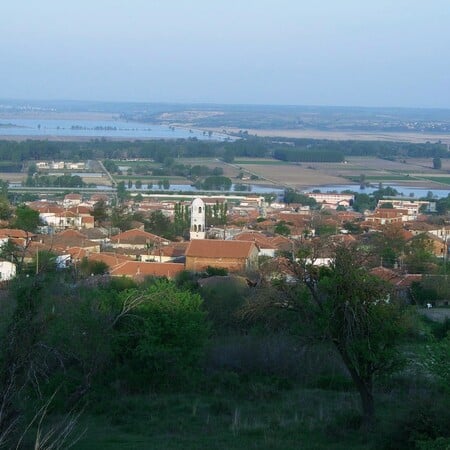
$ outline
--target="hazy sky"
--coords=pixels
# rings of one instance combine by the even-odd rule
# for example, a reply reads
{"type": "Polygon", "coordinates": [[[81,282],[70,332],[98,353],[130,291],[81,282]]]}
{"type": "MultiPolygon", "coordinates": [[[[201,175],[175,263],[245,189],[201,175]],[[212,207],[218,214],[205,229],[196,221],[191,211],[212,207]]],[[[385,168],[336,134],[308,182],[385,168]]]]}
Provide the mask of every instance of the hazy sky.
{"type": "Polygon", "coordinates": [[[0,7],[0,98],[97,100],[118,101],[330,105],[450,107],[450,0],[122,0],[2,0],[0,7]]]}

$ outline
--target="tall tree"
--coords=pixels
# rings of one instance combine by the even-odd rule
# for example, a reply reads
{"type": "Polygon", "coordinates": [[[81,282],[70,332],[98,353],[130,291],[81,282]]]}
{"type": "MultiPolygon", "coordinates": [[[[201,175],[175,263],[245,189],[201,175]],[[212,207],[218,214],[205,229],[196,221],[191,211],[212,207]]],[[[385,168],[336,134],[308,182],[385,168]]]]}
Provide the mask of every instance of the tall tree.
{"type": "Polygon", "coordinates": [[[95,203],[93,209],[92,214],[94,218],[95,222],[99,223],[97,224],[102,224],[108,217],[108,213],[106,203],[104,200],[99,200],[99,201],[95,203]]]}
{"type": "Polygon", "coordinates": [[[15,215],[15,219],[13,223],[13,227],[26,231],[31,232],[35,232],[37,228],[41,222],[39,216],[39,212],[34,210],[29,207],[25,205],[19,205],[16,209],[15,215]]]}
{"type": "Polygon", "coordinates": [[[147,231],[166,238],[169,239],[173,238],[173,229],[172,224],[169,218],[164,215],[160,210],[156,210],[151,213],[149,219],[145,223],[145,230],[147,231]]]}
{"type": "MultiPolygon", "coordinates": [[[[361,252],[351,247],[339,246],[334,251],[334,257],[331,266],[319,268],[313,265],[309,252],[299,254],[300,258],[291,260],[289,270],[299,280],[297,285],[278,283],[275,294],[264,286],[260,290],[261,296],[270,295],[269,301],[251,301],[243,308],[243,315],[257,315],[268,318],[268,306],[275,307],[288,313],[296,313],[298,318],[304,322],[302,328],[307,330],[311,337],[328,340],[334,347],[345,365],[360,396],[364,425],[369,426],[373,423],[375,412],[373,387],[376,375],[390,373],[401,366],[402,359],[397,347],[409,323],[406,319],[406,311],[394,299],[383,281],[369,273],[365,267],[361,252]],[[310,295],[299,294],[299,287],[303,284],[310,295]]],[[[270,318],[274,316],[272,307],[270,318]]]]}
{"type": "Polygon", "coordinates": [[[433,169],[440,170],[442,167],[442,162],[440,157],[434,157],[433,160],[433,169]]]}

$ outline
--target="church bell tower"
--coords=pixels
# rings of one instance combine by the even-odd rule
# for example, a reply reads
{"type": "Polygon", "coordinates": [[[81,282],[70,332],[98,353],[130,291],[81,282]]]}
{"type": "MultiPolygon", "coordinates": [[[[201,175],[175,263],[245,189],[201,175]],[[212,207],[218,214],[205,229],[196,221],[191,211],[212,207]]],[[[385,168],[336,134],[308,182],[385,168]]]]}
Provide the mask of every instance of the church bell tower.
{"type": "Polygon", "coordinates": [[[205,239],[205,204],[199,197],[193,200],[191,207],[191,217],[190,236],[190,240],[197,239],[205,239]]]}

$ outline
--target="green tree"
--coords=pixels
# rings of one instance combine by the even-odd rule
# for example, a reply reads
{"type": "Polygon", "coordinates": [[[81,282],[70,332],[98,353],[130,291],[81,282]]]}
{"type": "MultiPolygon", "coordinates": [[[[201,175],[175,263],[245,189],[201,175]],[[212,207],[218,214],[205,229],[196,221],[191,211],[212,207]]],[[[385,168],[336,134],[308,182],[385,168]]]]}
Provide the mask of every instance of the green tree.
{"type": "Polygon", "coordinates": [[[354,210],[359,212],[363,212],[366,210],[375,208],[376,204],[375,200],[367,194],[356,193],[355,196],[354,200],[353,205],[352,204],[354,210]]]}
{"type": "Polygon", "coordinates": [[[192,383],[199,371],[199,361],[204,351],[206,342],[209,332],[205,314],[202,309],[202,301],[200,295],[178,289],[173,282],[161,280],[156,282],[144,291],[139,290],[125,291],[120,295],[122,302],[138,304],[133,310],[133,314],[123,318],[117,323],[116,330],[118,334],[115,343],[115,353],[123,369],[122,374],[135,388],[142,389],[149,384],[155,386],[173,386],[180,383],[192,383]]]}
{"type": "Polygon", "coordinates": [[[289,236],[290,234],[290,229],[286,223],[285,221],[280,221],[275,225],[274,230],[274,231],[277,235],[278,234],[285,236],[289,236]]]}
{"type": "Polygon", "coordinates": [[[127,209],[122,206],[117,206],[112,209],[111,216],[111,225],[118,228],[122,231],[125,231],[131,229],[133,219],[132,215],[128,213],[127,209]]]}
{"type": "Polygon", "coordinates": [[[57,266],[57,255],[51,251],[43,250],[39,250],[33,257],[31,265],[28,269],[33,273],[49,273],[56,272],[57,266]]]}
{"type": "Polygon", "coordinates": [[[0,258],[5,260],[10,261],[15,263],[17,268],[17,273],[20,273],[22,271],[24,264],[24,259],[26,254],[27,246],[24,246],[16,244],[10,239],[0,247],[0,258]]]}
{"type": "Polygon", "coordinates": [[[432,242],[425,233],[423,233],[413,237],[413,238],[409,240],[405,246],[405,256],[404,261],[409,273],[425,273],[430,271],[431,265],[434,262],[435,258],[433,254],[433,246],[432,242]]]}
{"type": "Polygon", "coordinates": [[[433,169],[440,170],[442,167],[442,162],[440,157],[434,157],[433,160],[433,169]]]}
{"type": "Polygon", "coordinates": [[[184,236],[185,232],[189,230],[190,224],[190,210],[188,205],[183,205],[180,203],[176,203],[174,207],[174,212],[173,231],[176,236],[184,236]]]}
{"type": "Polygon", "coordinates": [[[120,202],[126,199],[128,195],[124,181],[120,181],[117,185],[116,190],[117,188],[117,195],[118,199],[120,202]]]}
{"type": "Polygon", "coordinates": [[[149,219],[145,223],[145,230],[152,233],[156,234],[156,235],[165,237],[169,239],[173,238],[173,231],[172,224],[169,218],[164,215],[160,210],[156,210],[151,213],[149,219]]]}
{"type": "Polygon", "coordinates": [[[431,343],[427,347],[427,354],[425,355],[424,362],[427,368],[436,375],[443,389],[450,394],[450,366],[448,361],[450,353],[450,332],[447,336],[439,341],[431,343]]]}
{"type": "Polygon", "coordinates": [[[280,282],[274,293],[264,286],[260,289],[264,300],[249,301],[243,309],[243,317],[249,316],[265,318],[277,318],[281,327],[287,323],[286,314],[297,317],[301,324],[296,327],[311,338],[328,341],[333,345],[348,371],[360,397],[364,424],[369,427],[374,421],[375,409],[373,388],[375,376],[389,374],[402,366],[403,360],[398,346],[410,323],[409,313],[396,302],[383,281],[369,273],[365,266],[364,258],[360,249],[342,246],[335,248],[333,261],[330,267],[318,268],[312,265],[309,256],[300,255],[299,263],[291,260],[291,270],[307,289],[309,296],[297,286],[280,282]],[[283,312],[277,316],[273,314],[274,308],[283,312]],[[265,293],[270,294],[270,298],[264,297],[265,293]]]}
{"type": "Polygon", "coordinates": [[[32,162],[28,165],[28,168],[27,172],[28,176],[32,177],[36,172],[37,174],[37,167],[36,163],[32,162]]]}
{"type": "Polygon", "coordinates": [[[205,179],[201,185],[202,189],[209,190],[230,190],[232,185],[232,182],[230,178],[222,176],[210,176],[205,179]]]}
{"type": "Polygon", "coordinates": [[[110,160],[106,160],[102,162],[106,170],[111,173],[116,173],[120,170],[119,169],[117,165],[114,161],[110,160]]]}
{"type": "Polygon", "coordinates": [[[106,263],[102,261],[98,261],[90,260],[86,257],[82,259],[82,260],[79,266],[80,272],[85,276],[100,275],[108,273],[110,267],[106,263]]]}
{"type": "Polygon", "coordinates": [[[19,229],[30,232],[35,232],[37,228],[41,222],[39,216],[39,212],[32,209],[25,205],[20,205],[16,208],[15,215],[15,219],[13,222],[13,227],[19,229]]]}
{"type": "Polygon", "coordinates": [[[375,411],[373,392],[374,379],[376,375],[388,373],[400,367],[402,359],[396,347],[406,327],[404,311],[396,304],[383,281],[372,276],[368,272],[360,255],[355,248],[341,246],[336,249],[333,261],[329,269],[317,272],[309,267],[303,280],[310,291],[317,310],[317,317],[327,338],[333,343],[349,372],[361,398],[364,422],[369,425],[373,422],[375,411]]]}
{"type": "Polygon", "coordinates": [[[403,228],[397,224],[386,224],[380,231],[382,232],[372,234],[372,238],[370,242],[373,253],[376,260],[374,261],[375,265],[381,264],[385,267],[394,267],[394,264],[399,261],[403,254],[405,249],[406,241],[403,232],[403,228]]]}
{"type": "Polygon", "coordinates": [[[99,200],[99,201],[95,203],[93,209],[92,214],[94,218],[95,222],[99,223],[97,224],[102,224],[104,221],[108,219],[108,212],[106,202],[103,200],[99,200]]]}
{"type": "Polygon", "coordinates": [[[318,204],[317,203],[315,199],[303,194],[296,192],[295,191],[291,189],[286,189],[284,195],[284,202],[289,204],[292,203],[297,203],[306,206],[314,207],[318,204]]]}
{"type": "Polygon", "coordinates": [[[0,196],[0,220],[8,220],[10,219],[12,215],[12,211],[11,206],[7,198],[5,197],[0,196]]]}
{"type": "Polygon", "coordinates": [[[223,161],[230,164],[234,162],[235,155],[233,150],[231,148],[227,148],[224,153],[223,157],[223,161]]]}

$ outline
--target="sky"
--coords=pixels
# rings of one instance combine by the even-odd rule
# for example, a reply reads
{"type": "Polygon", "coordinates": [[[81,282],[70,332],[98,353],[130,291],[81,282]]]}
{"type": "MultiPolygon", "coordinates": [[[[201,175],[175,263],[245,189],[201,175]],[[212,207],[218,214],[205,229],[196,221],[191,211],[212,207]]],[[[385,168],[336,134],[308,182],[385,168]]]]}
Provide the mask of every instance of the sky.
{"type": "Polygon", "coordinates": [[[148,102],[304,105],[431,107],[450,108],[450,4],[447,0],[134,0],[3,0],[0,6],[0,99],[127,101],[148,102]]]}

